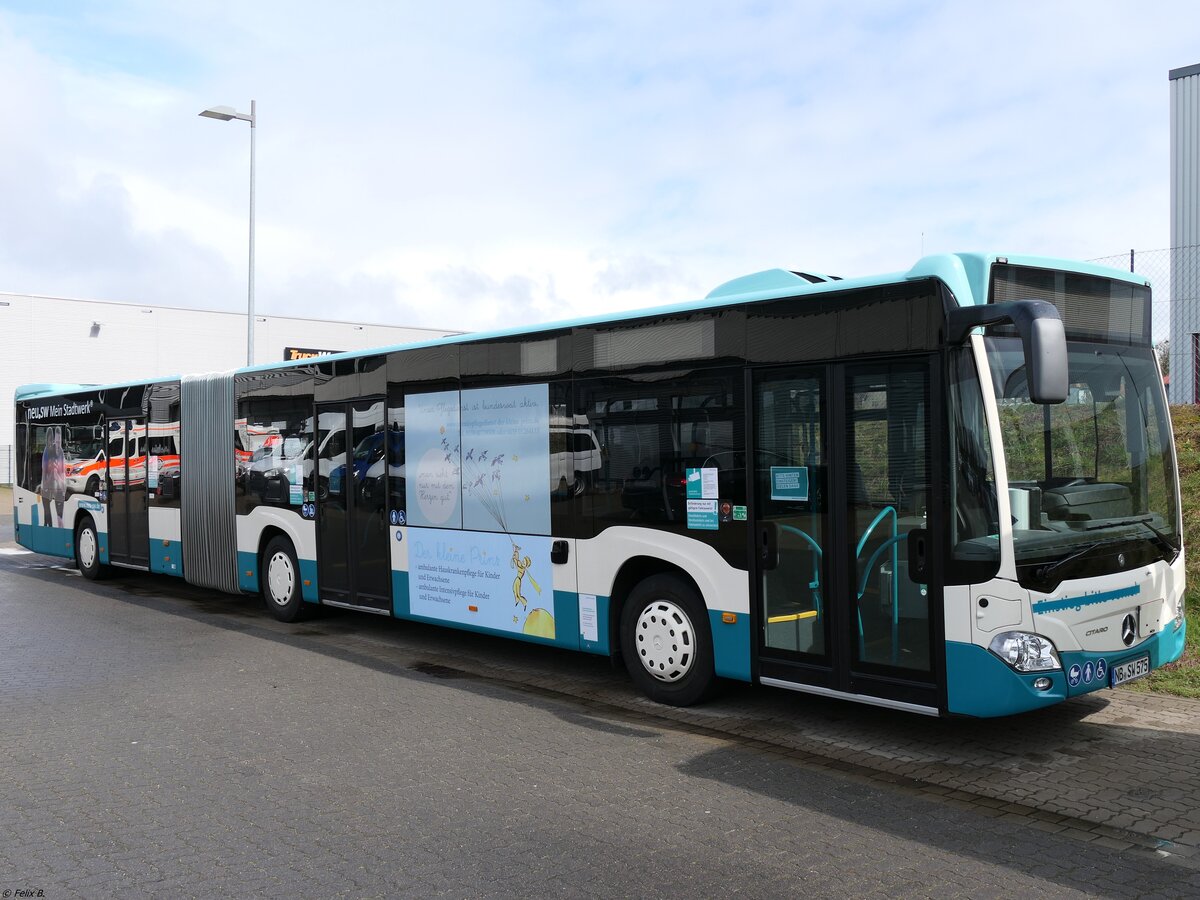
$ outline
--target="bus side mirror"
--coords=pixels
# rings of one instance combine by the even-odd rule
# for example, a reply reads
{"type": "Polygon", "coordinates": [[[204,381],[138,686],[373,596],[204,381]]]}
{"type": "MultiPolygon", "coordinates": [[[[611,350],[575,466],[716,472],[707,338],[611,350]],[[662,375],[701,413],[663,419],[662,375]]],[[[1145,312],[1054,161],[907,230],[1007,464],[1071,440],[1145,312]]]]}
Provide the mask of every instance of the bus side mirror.
{"type": "Polygon", "coordinates": [[[1060,318],[1037,317],[1031,321],[1028,336],[1022,333],[1022,339],[1031,401],[1038,404],[1061,403],[1067,399],[1069,386],[1067,367],[1067,356],[1064,326],[1060,318]]]}
{"type": "Polygon", "coordinates": [[[974,327],[1007,322],[1014,325],[1021,339],[1025,361],[1026,379],[1031,401],[1040,404],[1060,403],[1066,400],[1069,388],[1065,331],[1058,309],[1048,301],[1029,299],[986,304],[956,309],[948,314],[947,341],[952,345],[962,344],[974,327]]]}

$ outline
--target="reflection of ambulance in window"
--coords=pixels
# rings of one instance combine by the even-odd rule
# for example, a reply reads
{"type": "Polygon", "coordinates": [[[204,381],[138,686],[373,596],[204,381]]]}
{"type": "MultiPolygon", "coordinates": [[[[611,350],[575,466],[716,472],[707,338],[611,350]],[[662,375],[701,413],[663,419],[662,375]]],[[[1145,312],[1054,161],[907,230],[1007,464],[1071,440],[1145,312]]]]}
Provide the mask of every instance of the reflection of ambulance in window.
{"type": "Polygon", "coordinates": [[[550,482],[551,490],[558,494],[571,493],[580,494],[585,490],[593,472],[600,470],[602,463],[601,449],[595,434],[590,426],[586,415],[567,416],[561,413],[555,413],[550,418],[550,459],[551,465],[550,482]]]}
{"type": "Polygon", "coordinates": [[[178,446],[180,433],[180,426],[178,422],[149,425],[146,450],[149,480],[148,487],[152,490],[156,490],[161,499],[173,499],[178,497],[179,493],[180,459],[178,446]]]}
{"type": "Polygon", "coordinates": [[[138,434],[128,435],[122,423],[115,422],[110,425],[106,443],[93,429],[72,429],[70,440],[65,443],[67,493],[83,493],[95,496],[108,483],[115,485],[124,485],[127,457],[131,484],[142,484],[146,479],[148,454],[155,459],[155,474],[160,478],[167,473],[173,478],[179,467],[178,423],[150,425],[148,435],[138,434]]]}
{"type": "Polygon", "coordinates": [[[103,433],[99,426],[75,426],[64,429],[63,446],[66,480],[66,490],[68,494],[86,492],[94,494],[99,488],[105,473],[106,459],[103,433]]]}

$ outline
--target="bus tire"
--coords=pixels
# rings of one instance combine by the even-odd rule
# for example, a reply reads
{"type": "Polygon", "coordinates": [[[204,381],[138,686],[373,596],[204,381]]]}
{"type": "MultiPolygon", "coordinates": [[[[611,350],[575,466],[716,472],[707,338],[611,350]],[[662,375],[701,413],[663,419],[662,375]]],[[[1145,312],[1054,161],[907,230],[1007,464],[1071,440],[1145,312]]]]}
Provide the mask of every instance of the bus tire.
{"type": "Polygon", "coordinates": [[[660,574],[644,579],[635,586],[624,605],[620,626],[620,645],[627,670],[637,687],[654,701],[675,706],[689,706],[708,697],[716,685],[712,644],[706,607],[694,588],[684,578],[671,574],[660,574]]]}
{"type": "Polygon", "coordinates": [[[277,620],[290,623],[304,619],[306,612],[306,605],[302,598],[298,561],[291,540],[282,536],[276,536],[267,545],[263,553],[260,580],[261,590],[268,610],[277,620]]]}
{"type": "Polygon", "coordinates": [[[100,547],[97,528],[91,515],[84,515],[76,526],[74,541],[74,549],[76,566],[84,577],[94,581],[103,579],[110,574],[112,568],[100,562],[100,547]]]}

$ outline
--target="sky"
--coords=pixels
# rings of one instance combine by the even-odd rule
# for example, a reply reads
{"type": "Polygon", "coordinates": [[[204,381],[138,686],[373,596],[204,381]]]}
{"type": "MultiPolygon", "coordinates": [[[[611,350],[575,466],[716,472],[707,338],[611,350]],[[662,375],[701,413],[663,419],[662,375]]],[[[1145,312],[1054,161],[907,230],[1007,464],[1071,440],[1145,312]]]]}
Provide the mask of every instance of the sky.
{"type": "Polygon", "coordinates": [[[248,123],[201,118],[200,109],[223,104],[247,113],[255,99],[256,309],[260,313],[472,331],[505,328],[697,299],[728,279],[775,266],[851,277],[907,270],[925,253],[964,251],[1041,254],[1086,259],[1169,246],[1169,70],[1200,63],[1200,3],[1024,2],[625,2],[343,2],[211,0],[0,0],[0,291],[236,311],[246,309],[250,136],[248,123]]]}

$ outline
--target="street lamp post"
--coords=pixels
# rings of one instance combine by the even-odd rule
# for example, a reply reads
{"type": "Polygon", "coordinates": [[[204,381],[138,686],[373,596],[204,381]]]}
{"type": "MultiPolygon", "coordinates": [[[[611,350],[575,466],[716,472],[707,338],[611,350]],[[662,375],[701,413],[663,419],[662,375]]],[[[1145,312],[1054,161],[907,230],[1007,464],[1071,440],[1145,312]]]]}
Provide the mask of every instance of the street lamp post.
{"type": "Polygon", "coordinates": [[[249,114],[240,113],[227,106],[217,106],[206,109],[199,113],[200,116],[226,121],[235,119],[250,122],[250,173],[249,206],[248,315],[247,338],[247,365],[254,365],[254,327],[255,319],[254,296],[254,255],[255,233],[255,143],[256,103],[252,99],[249,114]]]}

